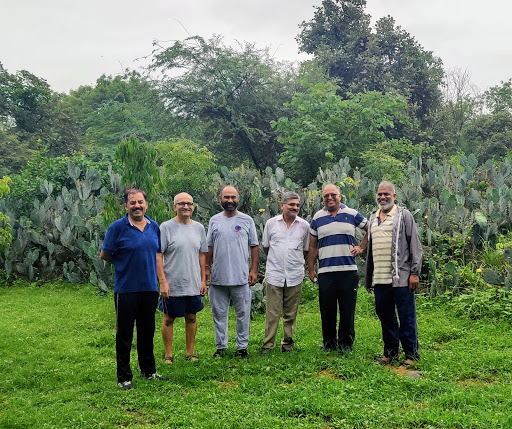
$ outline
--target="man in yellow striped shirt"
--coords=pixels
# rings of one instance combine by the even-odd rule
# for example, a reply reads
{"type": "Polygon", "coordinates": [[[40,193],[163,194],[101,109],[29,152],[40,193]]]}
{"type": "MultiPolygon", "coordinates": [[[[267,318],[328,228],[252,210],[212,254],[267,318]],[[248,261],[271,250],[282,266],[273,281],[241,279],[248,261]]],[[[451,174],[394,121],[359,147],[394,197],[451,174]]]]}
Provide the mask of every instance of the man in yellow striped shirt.
{"type": "Polygon", "coordinates": [[[368,232],[361,242],[361,248],[368,246],[365,285],[368,291],[375,294],[376,311],[381,323],[384,346],[384,354],[376,360],[382,364],[388,364],[398,358],[400,343],[405,353],[405,360],[402,365],[410,368],[419,358],[414,290],[418,287],[423,253],[416,224],[411,213],[403,207],[395,205],[396,195],[394,185],[389,182],[381,182],[377,191],[376,199],[379,209],[370,216],[368,232]]]}

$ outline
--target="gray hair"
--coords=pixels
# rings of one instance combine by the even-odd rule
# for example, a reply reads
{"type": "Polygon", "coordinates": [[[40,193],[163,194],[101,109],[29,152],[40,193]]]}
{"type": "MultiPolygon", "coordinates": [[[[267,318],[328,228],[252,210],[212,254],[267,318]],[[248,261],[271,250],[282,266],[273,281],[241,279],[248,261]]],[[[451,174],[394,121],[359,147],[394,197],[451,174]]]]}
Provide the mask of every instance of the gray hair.
{"type": "Polygon", "coordinates": [[[382,181],[378,186],[378,188],[383,187],[384,187],[392,191],[393,194],[396,194],[395,188],[393,184],[391,182],[387,181],[382,181]]]}
{"type": "Polygon", "coordinates": [[[290,200],[292,200],[296,199],[300,201],[300,198],[298,194],[294,192],[286,192],[282,194],[281,203],[286,203],[290,200]]]}

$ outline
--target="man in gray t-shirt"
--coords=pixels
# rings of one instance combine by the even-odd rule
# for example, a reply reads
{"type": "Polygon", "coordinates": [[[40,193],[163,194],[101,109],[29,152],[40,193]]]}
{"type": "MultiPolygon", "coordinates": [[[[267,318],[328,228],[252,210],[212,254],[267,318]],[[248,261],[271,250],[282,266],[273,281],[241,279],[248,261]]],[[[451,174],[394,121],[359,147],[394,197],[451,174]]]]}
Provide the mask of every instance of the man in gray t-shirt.
{"type": "Polygon", "coordinates": [[[163,312],[162,334],[165,350],[165,363],[173,364],[172,346],[173,342],[173,324],[176,317],[185,317],[185,323],[187,360],[194,361],[198,359],[193,351],[197,327],[196,313],[203,308],[202,296],[206,294],[206,283],[205,266],[207,249],[205,229],[201,224],[191,219],[194,208],[193,198],[188,193],[179,193],[174,199],[173,209],[177,212],[176,217],[161,224],[161,249],[163,256],[162,261],[157,266],[161,297],[158,309],[163,312]]]}
{"type": "Polygon", "coordinates": [[[207,276],[210,280],[209,297],[211,305],[215,333],[216,351],[213,357],[221,357],[228,345],[228,314],[230,298],[232,300],[237,320],[236,327],[236,339],[237,355],[244,359],[248,357],[247,349],[249,338],[249,332],[251,301],[251,293],[249,285],[254,285],[257,279],[258,257],[259,250],[256,230],[254,222],[251,217],[237,210],[239,199],[238,191],[232,186],[225,186],[221,191],[220,198],[221,204],[224,210],[211,218],[209,225],[207,237],[208,253],[207,262],[207,276]],[[251,260],[251,271],[248,268],[249,247],[251,260]],[[211,277],[208,272],[210,265],[212,266],[211,277]]]}

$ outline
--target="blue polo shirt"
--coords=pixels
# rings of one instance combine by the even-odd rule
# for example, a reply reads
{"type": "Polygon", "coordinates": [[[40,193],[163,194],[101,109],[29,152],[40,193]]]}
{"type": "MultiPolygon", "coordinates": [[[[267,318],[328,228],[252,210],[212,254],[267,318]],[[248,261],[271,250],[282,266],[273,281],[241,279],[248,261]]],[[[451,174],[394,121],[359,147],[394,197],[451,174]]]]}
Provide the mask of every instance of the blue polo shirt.
{"type": "Polygon", "coordinates": [[[161,252],[160,231],[158,224],[145,215],[147,223],[143,231],[130,223],[127,214],[125,217],[113,222],[108,229],[102,247],[103,251],[110,254],[115,269],[114,280],[114,291],[120,293],[152,291],[150,292],[158,292],[156,265],[156,254],[161,252]]]}

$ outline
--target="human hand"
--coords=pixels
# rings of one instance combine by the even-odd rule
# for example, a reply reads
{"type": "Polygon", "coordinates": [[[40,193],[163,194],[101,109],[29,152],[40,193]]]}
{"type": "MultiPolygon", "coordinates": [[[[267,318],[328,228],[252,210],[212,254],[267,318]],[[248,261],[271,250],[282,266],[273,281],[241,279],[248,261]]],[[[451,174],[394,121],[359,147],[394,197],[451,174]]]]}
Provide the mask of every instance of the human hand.
{"type": "Polygon", "coordinates": [[[350,252],[352,256],[356,256],[364,251],[364,249],[359,246],[353,246],[350,252]]]}
{"type": "Polygon", "coordinates": [[[206,282],[207,281],[202,281],[201,283],[200,294],[201,296],[205,296],[206,294],[207,287],[206,282]]]}
{"type": "Polygon", "coordinates": [[[257,279],[257,271],[255,271],[251,270],[249,274],[248,282],[250,286],[252,286],[256,283],[257,279]]]}
{"type": "Polygon", "coordinates": [[[313,269],[311,272],[310,270],[308,276],[313,283],[317,283],[317,275],[315,271],[313,269]]]}
{"type": "Polygon", "coordinates": [[[165,280],[160,282],[160,294],[162,297],[167,298],[170,296],[170,289],[167,281],[165,280]]]}
{"type": "Polygon", "coordinates": [[[417,275],[411,274],[409,277],[409,290],[412,292],[416,290],[419,284],[419,276],[417,275]]]}

